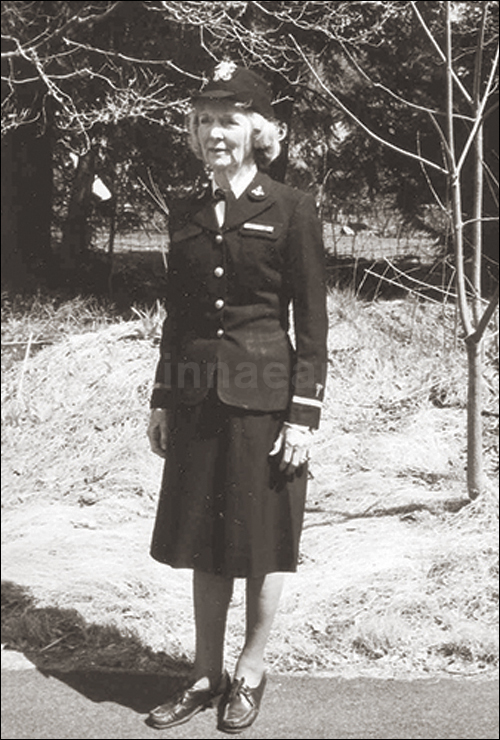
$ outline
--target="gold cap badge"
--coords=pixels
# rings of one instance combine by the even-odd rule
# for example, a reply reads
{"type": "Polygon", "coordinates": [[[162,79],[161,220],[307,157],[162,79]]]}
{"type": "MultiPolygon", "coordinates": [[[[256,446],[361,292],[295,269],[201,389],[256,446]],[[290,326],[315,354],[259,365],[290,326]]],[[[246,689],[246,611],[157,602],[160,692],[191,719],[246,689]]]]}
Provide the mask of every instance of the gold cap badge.
{"type": "Polygon", "coordinates": [[[229,61],[224,61],[219,63],[214,70],[213,81],[227,81],[231,80],[238,66],[233,62],[229,61]]]}

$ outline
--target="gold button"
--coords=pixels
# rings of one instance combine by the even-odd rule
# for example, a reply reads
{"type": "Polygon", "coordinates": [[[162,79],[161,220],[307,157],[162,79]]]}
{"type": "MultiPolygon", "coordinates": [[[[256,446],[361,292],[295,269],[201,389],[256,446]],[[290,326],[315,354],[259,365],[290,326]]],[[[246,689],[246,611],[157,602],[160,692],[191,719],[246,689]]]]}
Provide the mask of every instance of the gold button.
{"type": "Polygon", "coordinates": [[[220,327],[217,331],[217,337],[220,338],[224,335],[224,330],[221,328],[220,327]]]}
{"type": "Polygon", "coordinates": [[[216,309],[221,309],[224,307],[225,303],[223,299],[217,299],[214,304],[216,309]]]}
{"type": "Polygon", "coordinates": [[[219,278],[223,276],[225,271],[224,272],[224,268],[222,266],[218,266],[214,269],[214,273],[215,277],[219,278]]]}
{"type": "Polygon", "coordinates": [[[215,237],[215,241],[217,244],[221,244],[223,241],[223,236],[221,234],[217,234],[215,237]]]}

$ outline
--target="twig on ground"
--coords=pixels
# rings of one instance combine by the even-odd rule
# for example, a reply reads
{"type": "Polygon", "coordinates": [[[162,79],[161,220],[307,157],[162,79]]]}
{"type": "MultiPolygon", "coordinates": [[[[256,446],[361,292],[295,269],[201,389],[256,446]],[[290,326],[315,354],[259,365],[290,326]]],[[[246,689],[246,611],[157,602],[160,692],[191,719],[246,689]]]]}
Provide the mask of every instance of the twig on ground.
{"type": "Polygon", "coordinates": [[[33,334],[30,333],[26,348],[25,354],[21,370],[17,392],[17,399],[19,403],[24,405],[23,394],[23,385],[32,343],[33,334]]]}
{"type": "Polygon", "coordinates": [[[59,643],[67,637],[69,633],[67,633],[58,638],[47,645],[40,649],[40,653],[44,652],[55,646],[55,645],[59,643]]]}

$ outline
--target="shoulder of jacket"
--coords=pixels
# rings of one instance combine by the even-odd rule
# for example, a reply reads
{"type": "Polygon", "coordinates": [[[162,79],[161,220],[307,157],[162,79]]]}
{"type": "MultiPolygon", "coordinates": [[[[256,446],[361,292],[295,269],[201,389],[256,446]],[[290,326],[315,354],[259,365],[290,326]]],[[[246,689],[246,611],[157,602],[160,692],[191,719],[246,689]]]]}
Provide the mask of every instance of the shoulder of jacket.
{"type": "Polygon", "coordinates": [[[206,199],[210,192],[208,184],[197,188],[194,190],[176,197],[172,203],[172,211],[179,213],[190,211],[199,207],[201,202],[206,199]]]}
{"type": "Polygon", "coordinates": [[[190,220],[193,213],[199,210],[200,206],[209,193],[208,187],[205,187],[178,197],[171,203],[170,214],[169,228],[171,232],[176,231],[184,227],[190,220]]]}
{"type": "Polygon", "coordinates": [[[312,194],[281,182],[271,179],[274,194],[278,197],[280,197],[290,201],[296,204],[304,200],[314,199],[312,194]]]}

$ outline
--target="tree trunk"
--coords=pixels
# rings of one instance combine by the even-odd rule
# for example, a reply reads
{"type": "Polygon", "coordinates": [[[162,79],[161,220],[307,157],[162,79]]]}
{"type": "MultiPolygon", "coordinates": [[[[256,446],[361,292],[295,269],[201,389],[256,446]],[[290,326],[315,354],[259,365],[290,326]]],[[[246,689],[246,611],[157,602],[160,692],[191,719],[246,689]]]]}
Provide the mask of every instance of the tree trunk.
{"type": "MultiPolygon", "coordinates": [[[[446,3],[446,30],[447,94],[446,98],[448,135],[447,139],[449,168],[450,189],[452,208],[457,293],[462,325],[464,330],[468,359],[467,430],[467,485],[469,498],[476,499],[483,491],[485,486],[482,441],[482,369],[481,334],[477,333],[477,322],[475,328],[471,317],[467,297],[464,252],[464,232],[462,198],[461,171],[457,165],[455,154],[454,107],[453,97],[454,85],[452,59],[452,28],[450,3],[446,3]]],[[[482,194],[476,192],[474,211],[479,217],[473,234],[479,241],[473,244],[476,259],[473,278],[477,281],[479,276],[478,295],[473,297],[473,303],[479,308],[480,290],[480,265],[477,261],[477,251],[481,250],[480,211],[482,207],[482,194]]],[[[480,136],[476,143],[475,188],[482,187],[482,141],[480,136]],[[478,159],[481,163],[480,174],[478,159]]]]}
{"type": "Polygon", "coordinates": [[[2,283],[6,288],[20,289],[26,286],[29,279],[38,273],[46,271],[51,262],[52,174],[52,138],[49,130],[39,136],[35,127],[26,125],[5,135],[2,141],[1,203],[2,207],[2,283]]]}
{"type": "Polygon", "coordinates": [[[90,150],[80,157],[70,198],[67,217],[63,227],[63,232],[60,253],[61,267],[66,271],[74,271],[80,265],[90,243],[89,220],[91,209],[91,195],[94,178],[94,153],[90,150]]]}
{"type": "Polygon", "coordinates": [[[467,412],[467,481],[469,498],[476,499],[484,490],[485,484],[483,462],[483,446],[482,419],[482,342],[467,341],[468,367],[468,389],[467,412]]]}
{"type": "Polygon", "coordinates": [[[108,268],[109,272],[108,277],[108,294],[110,299],[113,300],[113,280],[115,263],[114,254],[114,246],[116,234],[117,218],[117,199],[114,197],[111,204],[110,229],[107,254],[108,258],[108,268]]]}
{"type": "Polygon", "coordinates": [[[482,291],[483,236],[482,224],[483,212],[483,194],[484,190],[483,175],[483,169],[484,165],[483,156],[484,143],[483,134],[483,126],[481,125],[478,130],[474,145],[474,194],[473,217],[473,267],[472,282],[474,291],[473,304],[472,302],[474,322],[476,328],[479,323],[483,308],[481,299],[482,291]]]}

